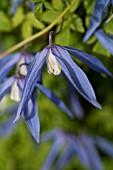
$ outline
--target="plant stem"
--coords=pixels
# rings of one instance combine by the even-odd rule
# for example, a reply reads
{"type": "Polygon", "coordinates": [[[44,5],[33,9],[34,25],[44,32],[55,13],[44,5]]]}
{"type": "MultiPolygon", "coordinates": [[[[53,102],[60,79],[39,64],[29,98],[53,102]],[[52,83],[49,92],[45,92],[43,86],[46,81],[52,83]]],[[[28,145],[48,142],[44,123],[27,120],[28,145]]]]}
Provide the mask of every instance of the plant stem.
{"type": "Polygon", "coordinates": [[[0,54],[0,58],[2,58],[7,55],[8,55],[14,51],[18,49],[28,43],[41,36],[47,32],[54,26],[57,24],[55,23],[58,23],[61,18],[66,14],[76,1],[77,0],[73,0],[69,6],[61,13],[61,15],[56,18],[53,22],[54,23],[52,23],[43,30],[35,34],[23,41],[22,41],[14,46],[10,48],[4,52],[0,54]]]}

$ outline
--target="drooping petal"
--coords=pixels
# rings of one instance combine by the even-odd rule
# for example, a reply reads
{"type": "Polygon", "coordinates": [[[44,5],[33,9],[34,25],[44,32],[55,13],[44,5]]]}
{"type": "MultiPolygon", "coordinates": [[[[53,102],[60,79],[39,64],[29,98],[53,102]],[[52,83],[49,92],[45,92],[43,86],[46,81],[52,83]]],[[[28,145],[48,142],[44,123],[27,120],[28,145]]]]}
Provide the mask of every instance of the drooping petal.
{"type": "Polygon", "coordinates": [[[93,142],[92,138],[86,135],[83,135],[80,140],[81,141],[83,146],[84,146],[84,150],[85,149],[89,159],[90,163],[90,167],[95,170],[103,170],[102,162],[100,157],[93,143],[93,142]]]}
{"type": "Polygon", "coordinates": [[[3,138],[8,136],[9,134],[13,132],[15,125],[13,123],[14,118],[15,114],[15,112],[17,109],[17,105],[13,105],[15,104],[8,106],[7,108],[5,107],[6,108],[2,110],[0,115],[0,137],[4,137],[3,138]],[[7,115],[7,117],[9,117],[7,118],[9,119],[4,122],[1,121],[2,120],[5,115],[5,120],[7,115]]]}
{"type": "Polygon", "coordinates": [[[13,77],[9,78],[6,80],[4,82],[0,87],[0,101],[4,96],[4,95],[8,93],[10,91],[11,87],[15,80],[15,79],[16,78],[13,77]]]}
{"type": "Polygon", "coordinates": [[[78,157],[82,163],[85,167],[90,167],[89,159],[88,158],[87,153],[81,143],[76,136],[70,135],[69,144],[70,142],[70,149],[74,152],[72,153],[76,156],[78,156],[78,157]]]}
{"type": "Polygon", "coordinates": [[[54,94],[51,90],[38,83],[37,82],[36,87],[49,99],[58,107],[66,113],[72,118],[73,118],[73,114],[71,112],[66,106],[63,102],[63,101],[59,99],[59,97],[54,94]]]}
{"type": "Polygon", "coordinates": [[[84,115],[84,111],[79,100],[78,95],[76,91],[73,86],[69,83],[69,93],[70,105],[74,114],[75,114],[78,119],[82,119],[84,115]]]}
{"type": "Polygon", "coordinates": [[[52,147],[50,152],[49,153],[49,154],[42,168],[40,169],[45,170],[50,170],[50,169],[54,162],[58,154],[64,143],[65,142],[61,139],[63,138],[58,138],[54,143],[52,147]]]}
{"type": "Polygon", "coordinates": [[[72,152],[69,148],[68,145],[67,147],[63,152],[59,158],[55,166],[55,170],[61,170],[65,167],[66,167],[68,163],[69,163],[72,158],[72,152]]]}
{"type": "Polygon", "coordinates": [[[38,80],[39,77],[40,79],[40,73],[41,75],[40,69],[41,71],[44,64],[46,57],[47,53],[47,49],[44,49],[44,50],[36,55],[32,63],[30,64],[28,72],[25,80],[25,84],[22,94],[22,98],[18,108],[17,115],[14,121],[14,122],[18,120],[21,114],[23,109],[24,109],[24,107],[29,100],[31,96],[35,86],[38,80]]]}
{"type": "Polygon", "coordinates": [[[35,140],[39,143],[40,129],[40,122],[38,116],[38,111],[37,102],[36,91],[34,91],[31,98],[25,108],[24,113],[24,118],[28,128],[29,128],[30,131],[35,140]]]}
{"type": "Polygon", "coordinates": [[[55,56],[56,56],[59,63],[63,71],[68,78],[69,80],[81,95],[91,103],[95,106],[100,109],[101,108],[100,104],[96,101],[96,97],[93,89],[87,77],[80,67],[79,67],[74,63],[69,54],[67,51],[62,49],[61,47],[57,46],[53,48],[53,52],[55,56]]]}
{"type": "Polygon", "coordinates": [[[103,19],[105,14],[106,14],[106,9],[108,6],[110,2],[110,0],[96,0],[94,9],[90,22],[90,24],[87,31],[83,41],[86,42],[96,30],[99,26],[101,24],[102,20],[103,19]]]}
{"type": "Polygon", "coordinates": [[[12,116],[7,120],[8,121],[2,124],[0,122],[0,137],[5,137],[9,135],[14,129],[15,125],[13,123],[14,118],[14,114],[12,114],[12,116]]]}
{"type": "Polygon", "coordinates": [[[97,136],[94,138],[94,142],[97,146],[98,144],[98,146],[102,151],[108,155],[108,156],[113,157],[113,143],[112,143],[106,139],[102,138],[98,136],[97,136]]]}
{"type": "Polygon", "coordinates": [[[113,39],[112,39],[106,34],[105,33],[102,29],[98,29],[95,33],[95,35],[105,49],[107,49],[113,56],[113,39]]]}
{"type": "Polygon", "coordinates": [[[92,69],[96,71],[97,72],[104,73],[102,74],[107,74],[109,76],[113,77],[112,75],[107,69],[101,62],[99,59],[84,52],[84,51],[71,47],[68,47],[66,46],[62,48],[66,50],[78,59],[85,63],[87,65],[92,69]]]}
{"type": "Polygon", "coordinates": [[[13,55],[7,56],[4,58],[0,60],[0,64],[1,62],[0,67],[0,82],[4,79],[5,75],[6,77],[7,75],[14,66],[20,59],[21,58],[21,54],[19,53],[13,55]]]}

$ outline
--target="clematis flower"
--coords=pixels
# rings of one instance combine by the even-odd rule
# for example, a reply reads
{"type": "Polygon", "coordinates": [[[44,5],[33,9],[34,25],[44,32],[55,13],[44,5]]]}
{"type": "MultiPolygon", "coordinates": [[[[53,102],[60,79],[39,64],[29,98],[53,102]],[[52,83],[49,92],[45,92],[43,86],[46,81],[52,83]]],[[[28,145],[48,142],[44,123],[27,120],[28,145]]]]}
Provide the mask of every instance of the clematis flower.
{"type": "Polygon", "coordinates": [[[99,170],[103,170],[103,164],[99,154],[96,147],[97,146],[107,155],[111,157],[113,157],[113,144],[109,141],[99,136],[91,136],[85,133],[81,133],[77,135],[73,133],[67,132],[65,130],[61,129],[54,129],[54,130],[47,132],[42,135],[42,142],[52,141],[53,143],[50,151],[41,169],[43,170],[47,170],[51,169],[53,164],[54,164],[54,170],[61,169],[62,169],[68,165],[71,161],[71,159],[75,158],[76,159],[78,157],[83,166],[87,168],[85,169],[99,170]]]}
{"type": "MultiPolygon", "coordinates": [[[[27,125],[32,135],[35,139],[38,143],[39,141],[40,125],[39,119],[37,113],[38,113],[37,108],[37,99],[35,90],[34,90],[30,99],[28,103],[25,107],[23,113],[24,118],[27,125]]],[[[22,90],[24,86],[24,77],[20,76],[13,76],[5,80],[1,86],[0,87],[0,100],[8,93],[10,93],[10,99],[16,102],[20,102],[21,94],[22,94],[22,90]]],[[[14,121],[14,117],[13,115],[13,119],[14,121]]]]}
{"type": "Polygon", "coordinates": [[[96,1],[93,13],[91,17],[90,23],[87,31],[83,40],[83,42],[85,42],[94,34],[98,40],[106,50],[108,50],[113,56],[113,47],[112,49],[113,44],[113,40],[110,35],[108,35],[103,31],[105,30],[101,29],[101,25],[103,24],[104,17],[105,18],[107,15],[109,11],[108,8],[111,4],[113,7],[113,1],[111,0],[105,0],[107,1],[101,0],[101,2],[97,0],[96,1]]]}
{"type": "Polygon", "coordinates": [[[57,45],[51,46],[53,47],[48,46],[42,51],[38,53],[37,53],[29,67],[27,77],[26,75],[25,85],[22,93],[22,97],[19,106],[15,120],[16,121],[18,120],[25,106],[29,100],[35,87],[37,86],[37,83],[40,78],[42,73],[42,69],[45,62],[47,63],[47,69],[49,73],[56,75],[60,74],[61,70],[62,70],[67,77],[71,83],[82,96],[92,104],[98,108],[100,109],[101,108],[100,104],[96,101],[96,97],[93,89],[87,77],[80,67],[76,65],[76,63],[72,60],[70,55],[68,54],[70,53],[72,54],[82,61],[94,70],[101,73],[106,74],[112,77],[111,73],[107,70],[103,64],[96,58],[82,51],[75,48],[69,47],[61,47],[57,45]]]}
{"type": "Polygon", "coordinates": [[[93,13],[91,17],[90,23],[87,31],[83,40],[85,42],[92,36],[102,23],[103,20],[106,15],[106,14],[108,11],[107,9],[111,2],[111,0],[108,0],[104,1],[106,0],[102,0],[100,1],[96,0],[93,13]]]}
{"type": "MultiPolygon", "coordinates": [[[[0,60],[0,81],[1,83],[4,79],[6,77],[16,64],[20,65],[20,64],[24,63],[28,63],[28,64],[32,61],[33,57],[32,54],[28,53],[20,52],[21,53],[12,54],[5,57],[0,60]]],[[[25,69],[25,66],[22,66],[22,68],[24,71],[24,73],[21,73],[25,75],[27,73],[25,69]]]]}

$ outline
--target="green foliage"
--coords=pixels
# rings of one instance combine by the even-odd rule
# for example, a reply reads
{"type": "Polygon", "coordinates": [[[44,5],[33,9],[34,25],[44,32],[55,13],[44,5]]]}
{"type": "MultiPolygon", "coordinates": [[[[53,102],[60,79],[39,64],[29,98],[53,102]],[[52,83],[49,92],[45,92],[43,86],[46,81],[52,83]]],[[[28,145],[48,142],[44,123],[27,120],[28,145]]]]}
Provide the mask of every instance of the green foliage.
{"type": "MultiPolygon", "coordinates": [[[[94,134],[103,136],[113,141],[113,81],[109,78],[107,78],[102,75],[95,73],[81,62],[73,58],[79,65],[80,67],[84,69],[96,92],[97,98],[104,108],[101,111],[95,108],[88,103],[79,95],[80,100],[85,112],[84,120],[78,121],[77,119],[71,120],[65,113],[61,111],[52,103],[44,96],[38,91],[39,116],[41,123],[41,134],[56,127],[60,127],[65,129],[76,134],[82,131],[85,131],[89,134],[94,135],[94,134]]],[[[30,0],[35,3],[35,7],[34,12],[30,11],[22,6],[18,7],[14,16],[9,15],[11,10],[10,4],[12,3],[5,0],[0,2],[0,50],[2,51],[14,45],[22,40],[27,38],[34,34],[43,29],[54,21],[61,13],[64,7],[62,0],[30,0]]],[[[39,170],[46,158],[51,147],[51,143],[49,142],[43,144],[42,141],[38,144],[33,140],[26,126],[21,119],[11,136],[9,136],[5,139],[0,139],[0,170],[4,169],[7,170],[39,170]]],[[[76,47],[96,56],[106,65],[109,70],[113,73],[113,58],[108,51],[105,50],[102,46],[97,40],[95,36],[92,36],[90,40],[85,44],[83,44],[83,38],[85,34],[86,28],[88,27],[90,18],[94,7],[95,0],[77,0],[75,4],[65,16],[62,30],[59,34],[54,37],[54,43],[61,45],[66,45],[76,47]]],[[[53,76],[48,74],[46,69],[44,67],[43,74],[43,79],[44,85],[54,91],[67,105],[70,108],[68,92],[68,83],[62,75],[58,77],[53,76]]],[[[48,33],[42,36],[31,43],[28,50],[34,52],[41,50],[48,44],[48,33]]],[[[65,167],[64,166],[64,170],[72,170],[76,169],[80,170],[84,170],[84,167],[81,166],[79,160],[75,157],[71,160],[70,164],[65,167]]],[[[113,165],[113,161],[109,158],[102,154],[102,158],[105,165],[105,170],[112,170],[113,165]]],[[[107,24],[102,26],[107,33],[113,34],[113,22],[112,20],[107,24]]],[[[51,30],[58,31],[60,26],[61,20],[59,23],[51,30]]],[[[67,0],[66,6],[67,5],[73,0],[67,0]]]]}
{"type": "Polygon", "coordinates": [[[0,32],[8,32],[12,30],[10,29],[12,29],[10,20],[5,14],[5,12],[1,11],[0,12],[0,32]]]}

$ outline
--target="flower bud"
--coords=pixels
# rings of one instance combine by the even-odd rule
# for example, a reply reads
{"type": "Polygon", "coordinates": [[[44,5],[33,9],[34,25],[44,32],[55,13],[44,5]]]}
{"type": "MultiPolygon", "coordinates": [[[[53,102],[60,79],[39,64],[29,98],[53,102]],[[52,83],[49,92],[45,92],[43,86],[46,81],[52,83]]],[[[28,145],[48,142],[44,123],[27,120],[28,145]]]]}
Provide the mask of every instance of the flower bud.
{"type": "Polygon", "coordinates": [[[57,60],[56,61],[56,57],[52,54],[51,49],[50,50],[46,58],[47,68],[49,74],[53,73],[55,75],[59,75],[61,72],[61,68],[57,60]]]}
{"type": "Polygon", "coordinates": [[[10,99],[11,99],[17,102],[20,102],[20,93],[19,89],[17,85],[17,81],[15,81],[12,86],[11,89],[10,99]]]}

